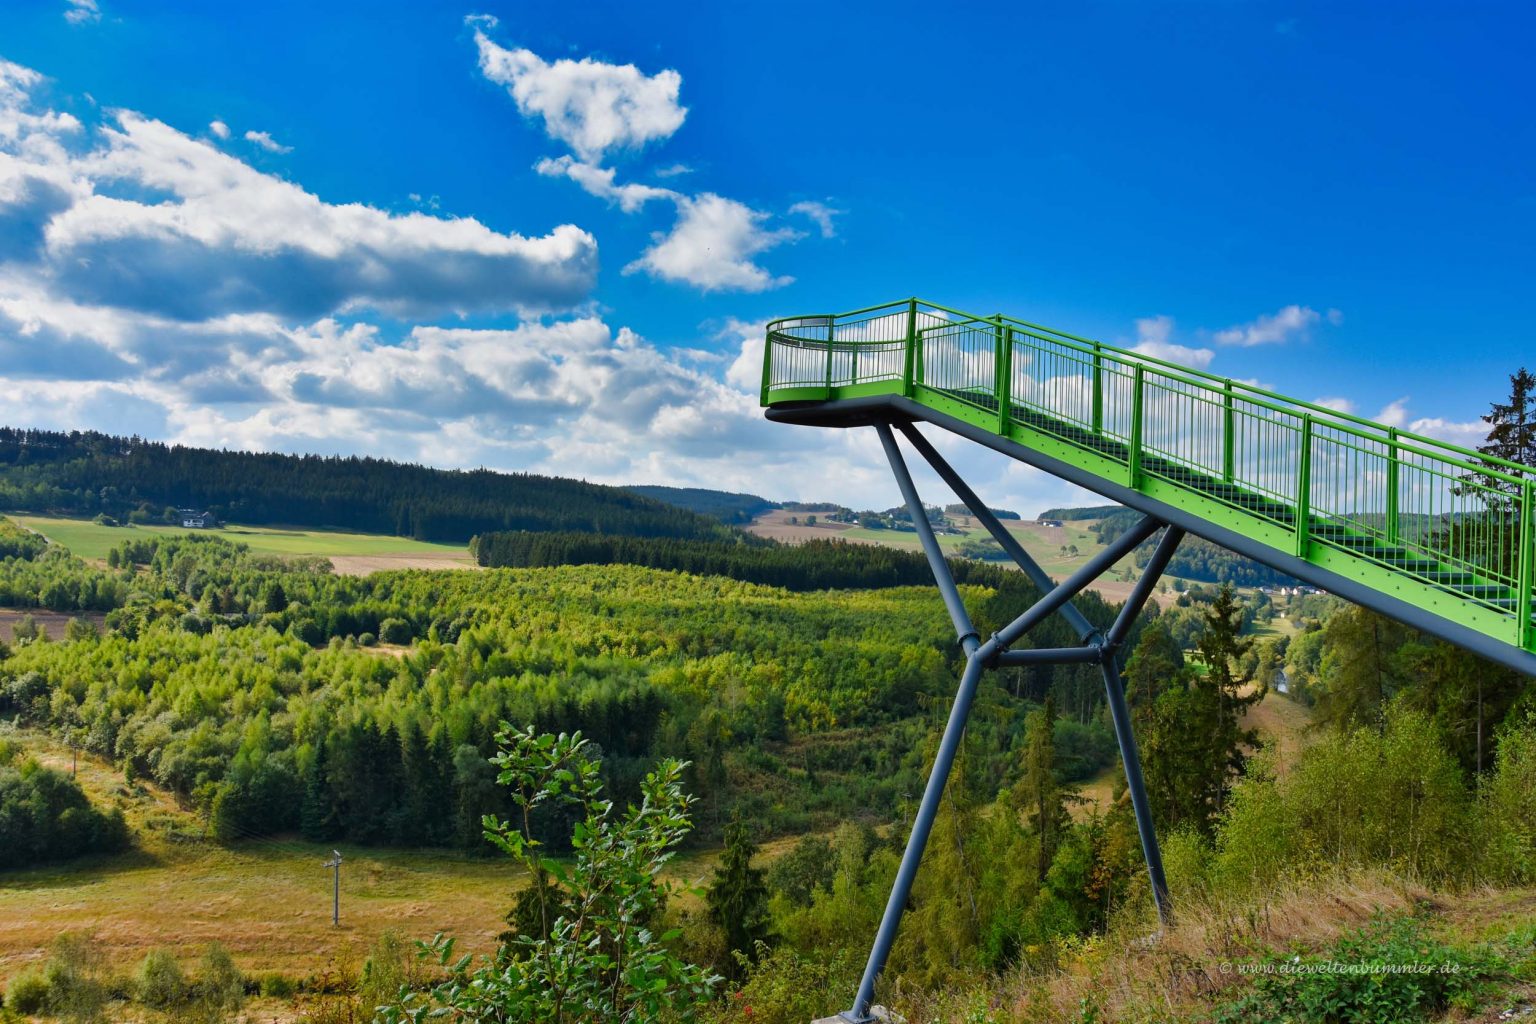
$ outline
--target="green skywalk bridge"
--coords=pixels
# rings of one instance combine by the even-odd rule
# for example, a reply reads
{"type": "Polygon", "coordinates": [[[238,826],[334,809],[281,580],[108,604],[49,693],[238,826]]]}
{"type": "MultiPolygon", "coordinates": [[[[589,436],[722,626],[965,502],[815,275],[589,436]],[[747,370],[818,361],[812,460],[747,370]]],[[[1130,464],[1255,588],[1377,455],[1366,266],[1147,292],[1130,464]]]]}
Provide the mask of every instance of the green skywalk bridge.
{"type": "Polygon", "coordinates": [[[1535,676],[1536,469],[1236,381],[1001,315],[979,316],[914,299],[844,313],[792,317],[768,324],[761,399],[771,420],[805,425],[876,428],[968,660],[905,854],[854,1005],[833,1021],[872,1022],[874,986],[890,949],[982,671],[996,666],[1046,662],[1100,663],[1160,918],[1169,921],[1171,909],[1119,673],[1124,639],[1185,532],[1193,534],[1524,673],[1535,676]],[[920,421],[950,431],[1144,513],[1145,518],[1064,582],[1051,581],[916,427],[920,421]],[[1035,607],[986,641],[973,630],[896,442],[896,431],[908,440],[1045,595],[1035,607]],[[1161,529],[1161,538],[1114,627],[1102,634],[1072,607],[1070,598],[1161,529]],[[1083,646],[1064,650],[1011,649],[1037,622],[1058,611],[1077,631],[1083,646]]]}

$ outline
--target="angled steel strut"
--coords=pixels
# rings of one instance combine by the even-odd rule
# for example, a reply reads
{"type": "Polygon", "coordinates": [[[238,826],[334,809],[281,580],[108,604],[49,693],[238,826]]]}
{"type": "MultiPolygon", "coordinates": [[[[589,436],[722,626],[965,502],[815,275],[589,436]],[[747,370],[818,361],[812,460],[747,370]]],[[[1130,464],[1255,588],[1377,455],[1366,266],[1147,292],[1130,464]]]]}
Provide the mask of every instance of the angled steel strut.
{"type": "Polygon", "coordinates": [[[1055,583],[911,423],[898,423],[898,428],[1043,594],[1027,611],[983,642],[969,617],[889,423],[877,422],[875,426],[967,660],[901,862],[852,1007],[827,1021],[836,1024],[872,1024],[874,988],[888,958],[951,771],[983,670],[1009,665],[1091,663],[1100,664],[1158,914],[1164,925],[1171,921],[1171,905],[1120,674],[1118,652],[1184,533],[1147,515],[1061,584],[1055,583]],[[1070,603],[1073,598],[1160,529],[1166,529],[1151,560],[1107,635],[1099,630],[1070,603]],[[1077,648],[1009,650],[1037,624],[1058,611],[1076,632],[1083,646],[1077,648]]]}

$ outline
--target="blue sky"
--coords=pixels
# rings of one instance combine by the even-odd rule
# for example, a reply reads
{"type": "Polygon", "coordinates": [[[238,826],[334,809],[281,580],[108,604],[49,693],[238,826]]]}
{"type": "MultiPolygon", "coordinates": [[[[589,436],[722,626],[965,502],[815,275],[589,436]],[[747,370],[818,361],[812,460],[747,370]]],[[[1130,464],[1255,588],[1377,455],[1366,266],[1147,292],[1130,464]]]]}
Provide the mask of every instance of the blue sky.
{"type": "MultiPolygon", "coordinates": [[[[667,481],[875,505],[895,499],[871,438],[763,424],[752,394],[760,324],[776,315],[860,306],[912,293],[978,312],[1006,311],[1067,330],[1175,355],[1227,374],[1467,443],[1515,367],[1535,362],[1536,150],[1529,5],[1222,3],[923,6],[806,4],[167,5],[108,0],[12,0],[0,13],[0,273],[0,421],[138,432],[191,443],[297,451],[366,452],[447,465],[539,470],[614,482],[667,481]]],[[[1029,510],[1082,496],[1035,473],[967,453],[990,498],[1029,510]]]]}

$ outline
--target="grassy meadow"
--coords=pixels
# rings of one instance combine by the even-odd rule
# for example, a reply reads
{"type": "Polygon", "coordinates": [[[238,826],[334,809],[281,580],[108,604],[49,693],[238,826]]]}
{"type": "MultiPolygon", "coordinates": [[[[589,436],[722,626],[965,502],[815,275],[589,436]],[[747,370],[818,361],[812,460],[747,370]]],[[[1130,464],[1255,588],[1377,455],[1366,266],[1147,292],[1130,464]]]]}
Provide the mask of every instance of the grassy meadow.
{"type": "Polygon", "coordinates": [[[162,536],[212,535],[249,546],[254,553],[294,557],[321,557],[331,559],[338,572],[365,572],[388,568],[432,568],[473,567],[473,561],[464,545],[417,541],[409,538],[331,530],[230,524],[215,530],[190,530],[178,526],[156,525],[106,526],[84,519],[31,515],[9,515],[10,520],[36,532],[87,560],[104,560],[109,550],[131,537],[147,535],[162,536]]]}

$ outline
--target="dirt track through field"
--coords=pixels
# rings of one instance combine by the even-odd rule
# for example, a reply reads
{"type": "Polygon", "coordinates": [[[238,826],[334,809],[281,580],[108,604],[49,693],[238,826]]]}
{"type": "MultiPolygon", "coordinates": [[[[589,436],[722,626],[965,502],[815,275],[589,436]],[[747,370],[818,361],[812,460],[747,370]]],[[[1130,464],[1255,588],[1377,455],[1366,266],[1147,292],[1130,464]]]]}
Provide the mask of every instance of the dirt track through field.
{"type": "Polygon", "coordinates": [[[350,555],[330,555],[329,559],[337,575],[363,576],[379,571],[409,569],[473,569],[480,568],[467,553],[462,556],[447,556],[408,554],[350,555]]]}

